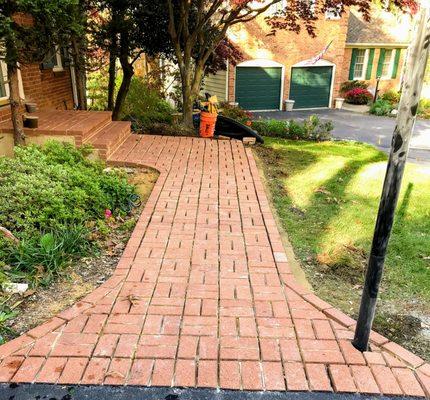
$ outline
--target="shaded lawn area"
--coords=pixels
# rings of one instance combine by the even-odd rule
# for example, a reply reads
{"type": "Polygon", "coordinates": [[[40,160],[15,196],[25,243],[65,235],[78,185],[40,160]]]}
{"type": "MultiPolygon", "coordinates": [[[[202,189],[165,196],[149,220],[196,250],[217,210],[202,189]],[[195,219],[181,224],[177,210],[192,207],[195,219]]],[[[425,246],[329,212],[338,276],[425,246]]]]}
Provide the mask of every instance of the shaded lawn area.
{"type": "MultiPolygon", "coordinates": [[[[263,170],[275,209],[311,284],[318,295],[354,317],[357,316],[367,258],[371,243],[386,165],[386,155],[370,145],[346,142],[331,142],[315,143],[266,138],[265,145],[256,148],[260,166],[263,170]]],[[[375,328],[382,333],[429,359],[430,319],[430,165],[407,164],[393,232],[389,247],[375,328]]]]}

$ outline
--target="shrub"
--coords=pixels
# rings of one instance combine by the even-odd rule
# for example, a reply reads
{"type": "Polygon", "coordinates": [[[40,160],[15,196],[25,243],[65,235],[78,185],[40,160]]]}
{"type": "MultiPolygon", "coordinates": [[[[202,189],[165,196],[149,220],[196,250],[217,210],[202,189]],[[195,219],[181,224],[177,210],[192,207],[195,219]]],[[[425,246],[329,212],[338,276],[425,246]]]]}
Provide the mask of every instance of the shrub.
{"type": "Polygon", "coordinates": [[[311,115],[308,119],[303,121],[304,135],[304,139],[308,140],[319,141],[323,141],[331,139],[331,132],[334,128],[332,121],[321,122],[319,118],[315,115],[311,115]]]}
{"type": "Polygon", "coordinates": [[[232,105],[227,102],[223,102],[220,104],[221,114],[225,116],[236,120],[240,122],[245,124],[246,123],[252,118],[252,113],[241,108],[241,107],[232,105]]]}
{"type": "Polygon", "coordinates": [[[289,136],[289,122],[287,121],[271,119],[259,119],[261,120],[256,120],[252,122],[252,128],[257,131],[260,135],[274,137],[278,137],[285,138],[289,136]]]}
{"type": "Polygon", "coordinates": [[[134,130],[140,130],[144,129],[149,125],[156,123],[164,123],[171,124],[173,119],[172,115],[174,110],[168,102],[161,98],[159,94],[153,89],[149,88],[145,80],[139,77],[133,77],[128,94],[123,106],[121,114],[121,118],[132,122],[132,126],[134,130]]]}
{"type": "Polygon", "coordinates": [[[104,217],[104,212],[107,208],[120,215],[123,208],[128,202],[129,196],[135,192],[134,186],[128,184],[125,175],[115,172],[104,172],[104,164],[86,159],[88,148],[75,149],[72,145],[53,141],[48,143],[43,148],[32,145],[25,147],[16,147],[16,158],[0,158],[0,185],[2,189],[0,193],[0,224],[10,230],[20,238],[27,238],[37,233],[51,231],[69,225],[81,224],[89,220],[96,220],[104,217]]]}
{"type": "Polygon", "coordinates": [[[87,86],[87,95],[89,103],[89,109],[101,111],[106,109],[107,105],[108,83],[108,73],[105,67],[100,70],[88,73],[87,86]]]}
{"type": "Polygon", "coordinates": [[[369,110],[370,114],[378,115],[379,116],[383,116],[390,115],[391,112],[394,108],[393,104],[389,101],[381,98],[377,100],[371,105],[369,110]]]}
{"type": "Polygon", "coordinates": [[[95,222],[105,218],[104,213],[107,208],[117,215],[125,215],[135,188],[127,182],[125,175],[115,170],[105,171],[102,162],[90,161],[87,157],[90,152],[88,148],[75,149],[72,145],[52,141],[41,147],[33,145],[15,148],[15,158],[0,158],[0,225],[10,230],[20,241],[18,247],[5,239],[0,239],[0,259],[8,263],[14,273],[30,274],[34,277],[44,273],[49,278],[65,264],[66,260],[86,252],[88,248],[88,227],[96,226],[95,222]]]}
{"type": "Polygon", "coordinates": [[[345,93],[356,88],[367,89],[369,84],[364,81],[352,80],[354,81],[346,81],[342,83],[340,87],[340,91],[341,93],[345,93]]]}
{"type": "Polygon", "coordinates": [[[253,121],[252,126],[258,133],[264,136],[276,137],[300,140],[322,141],[331,139],[331,132],[333,129],[333,125],[331,121],[323,122],[314,114],[302,122],[295,120],[291,120],[287,121],[283,120],[264,120],[262,119],[253,121]]]}
{"type": "Polygon", "coordinates": [[[400,99],[400,92],[393,90],[388,90],[388,91],[384,93],[381,97],[381,99],[387,101],[393,105],[395,106],[399,103],[400,99]]]}
{"type": "Polygon", "coordinates": [[[425,119],[430,119],[430,99],[425,99],[425,98],[420,100],[418,110],[418,116],[425,119]]]}
{"type": "Polygon", "coordinates": [[[373,97],[371,93],[366,89],[360,88],[357,88],[350,90],[345,93],[345,100],[347,103],[361,105],[368,104],[368,103],[373,97]]]}

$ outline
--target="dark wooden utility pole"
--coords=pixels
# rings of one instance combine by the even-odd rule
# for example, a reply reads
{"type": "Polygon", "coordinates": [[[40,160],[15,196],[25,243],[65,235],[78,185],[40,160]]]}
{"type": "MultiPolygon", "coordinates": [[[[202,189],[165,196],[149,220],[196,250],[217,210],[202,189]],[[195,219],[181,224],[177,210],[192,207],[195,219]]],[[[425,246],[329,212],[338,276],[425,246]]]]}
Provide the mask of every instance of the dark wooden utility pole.
{"type": "Polygon", "coordinates": [[[360,351],[368,350],[369,339],[374,317],[378,293],[383,271],[387,247],[393,224],[394,216],[409,148],[410,141],[415,121],[429,53],[430,37],[430,29],[429,10],[428,6],[422,8],[417,16],[411,45],[408,52],[400,102],[391,148],[374,234],[362,296],[353,345],[360,351]]]}

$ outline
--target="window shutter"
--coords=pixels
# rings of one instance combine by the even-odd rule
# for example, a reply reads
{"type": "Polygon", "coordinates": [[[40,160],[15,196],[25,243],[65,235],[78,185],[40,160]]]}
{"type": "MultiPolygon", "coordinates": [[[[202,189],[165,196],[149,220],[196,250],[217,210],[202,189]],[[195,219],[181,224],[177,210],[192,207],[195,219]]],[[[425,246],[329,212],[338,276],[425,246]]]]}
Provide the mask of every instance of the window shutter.
{"type": "Polygon", "coordinates": [[[369,49],[368,61],[366,71],[365,78],[366,80],[370,80],[371,79],[372,69],[374,57],[375,49],[373,48],[371,49],[369,49]]]}
{"type": "Polygon", "coordinates": [[[401,49],[396,49],[395,52],[396,50],[394,61],[392,75],[392,79],[395,79],[397,76],[398,68],[400,57],[401,49]]]}
{"type": "Polygon", "coordinates": [[[353,49],[352,50],[351,60],[350,67],[349,76],[349,80],[354,80],[354,71],[356,60],[357,54],[357,50],[359,50],[355,48],[353,49]]]}
{"type": "Polygon", "coordinates": [[[385,58],[385,49],[380,48],[380,54],[378,62],[377,73],[377,77],[381,77],[383,66],[383,65],[385,58]]]}

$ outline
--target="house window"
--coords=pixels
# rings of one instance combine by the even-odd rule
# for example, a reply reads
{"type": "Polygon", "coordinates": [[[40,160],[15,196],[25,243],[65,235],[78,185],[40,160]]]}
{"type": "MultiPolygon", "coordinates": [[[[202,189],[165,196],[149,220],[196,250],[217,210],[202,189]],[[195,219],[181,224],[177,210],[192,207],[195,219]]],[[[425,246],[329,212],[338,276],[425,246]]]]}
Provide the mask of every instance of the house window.
{"type": "Polygon", "coordinates": [[[2,60],[0,58],[0,101],[5,100],[9,98],[9,88],[7,82],[7,68],[6,63],[2,60]]]}
{"type": "Polygon", "coordinates": [[[42,68],[45,69],[51,69],[55,72],[56,71],[62,71],[63,69],[63,65],[62,61],[61,52],[59,46],[55,46],[48,54],[45,60],[42,64],[42,68]]]}
{"type": "Polygon", "coordinates": [[[358,49],[356,53],[356,54],[353,77],[354,80],[364,80],[365,78],[366,72],[366,68],[368,57],[368,49],[358,49]]]}
{"type": "Polygon", "coordinates": [[[381,74],[381,78],[386,79],[390,79],[392,78],[394,62],[395,52],[393,49],[386,49],[385,52],[384,58],[382,64],[381,74]]]}

